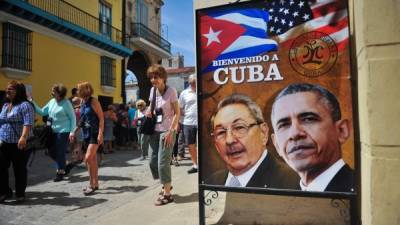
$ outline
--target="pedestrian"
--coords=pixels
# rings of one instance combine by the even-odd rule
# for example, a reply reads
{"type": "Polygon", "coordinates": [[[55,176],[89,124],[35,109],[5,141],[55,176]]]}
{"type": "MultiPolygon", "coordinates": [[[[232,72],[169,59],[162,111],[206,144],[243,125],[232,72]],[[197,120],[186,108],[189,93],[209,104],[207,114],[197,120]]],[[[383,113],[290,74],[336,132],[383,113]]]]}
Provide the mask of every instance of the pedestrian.
{"type": "Polygon", "coordinates": [[[187,171],[189,174],[198,172],[197,159],[197,149],[196,145],[197,133],[197,105],[196,82],[196,78],[195,74],[190,75],[188,81],[190,86],[182,92],[179,98],[179,104],[183,113],[184,111],[183,118],[184,116],[183,123],[183,134],[185,141],[185,143],[188,147],[192,162],[193,163],[192,168],[187,171]]]}
{"type": "Polygon", "coordinates": [[[117,120],[117,115],[116,117],[115,109],[113,105],[108,105],[107,109],[108,110],[104,112],[104,153],[106,154],[115,152],[112,149],[112,143],[114,140],[114,132],[113,132],[115,124],[114,124],[117,120]]]}
{"type": "Polygon", "coordinates": [[[75,113],[72,106],[71,102],[65,98],[67,92],[67,88],[63,84],[57,83],[52,86],[51,91],[52,98],[44,107],[40,108],[35,101],[32,100],[36,113],[42,116],[48,116],[47,123],[50,123],[53,132],[51,138],[52,140],[48,150],[49,156],[55,161],[56,165],[56,175],[53,181],[56,182],[62,181],[66,173],[66,153],[69,145],[69,141],[74,139],[74,131],[76,127],[76,120],[75,113]]]}
{"type": "Polygon", "coordinates": [[[176,156],[177,161],[182,161],[184,158],[185,160],[185,150],[186,146],[185,143],[183,130],[183,126],[182,121],[183,123],[183,118],[182,115],[178,126],[177,133],[177,158],[176,156]]]}
{"type": "MultiPolygon", "coordinates": [[[[83,152],[82,150],[83,146],[83,142],[82,133],[79,129],[75,135],[75,139],[74,142],[71,142],[72,161],[69,163],[67,163],[66,170],[66,174],[68,174],[72,168],[79,164],[83,162],[83,152]]],[[[72,102],[76,119],[77,123],[77,127],[79,124],[78,125],[80,118],[80,108],[82,100],[78,97],[73,97],[72,102]]]]}
{"type": "Polygon", "coordinates": [[[73,103],[73,99],[77,97],[78,97],[77,92],[77,87],[76,89],[75,87],[71,89],[71,97],[70,95],[69,99],[71,102],[72,103],[73,103]]]}
{"type": "Polygon", "coordinates": [[[175,165],[176,167],[180,166],[179,161],[181,161],[183,158],[185,149],[184,142],[183,131],[183,127],[182,123],[184,118],[182,114],[184,113],[181,107],[180,113],[181,113],[178,125],[177,131],[176,138],[173,149],[171,165],[175,165]]]}
{"type": "MultiPolygon", "coordinates": [[[[150,136],[150,145],[152,149],[152,153],[150,161],[150,168],[154,179],[160,179],[162,186],[162,191],[160,196],[156,199],[155,204],[157,206],[164,205],[174,201],[171,194],[171,166],[170,164],[172,156],[172,152],[176,134],[180,112],[176,90],[172,87],[167,86],[167,74],[165,69],[161,65],[155,64],[148,68],[147,74],[153,86],[150,93],[150,102],[155,93],[155,102],[150,103],[155,105],[155,111],[147,110],[146,115],[148,117],[156,117],[157,121],[154,134],[150,136]]],[[[153,107],[149,107],[150,110],[153,107]]]]}
{"type": "Polygon", "coordinates": [[[6,102],[3,106],[0,115],[0,196],[0,203],[13,196],[13,192],[9,185],[8,169],[12,163],[14,171],[15,183],[16,201],[19,203],[25,201],[25,192],[27,185],[27,163],[31,152],[25,148],[28,136],[33,135],[32,128],[34,124],[34,109],[27,99],[25,85],[16,81],[10,81],[7,86],[5,91],[6,97],[6,102]]]}
{"type": "Polygon", "coordinates": [[[141,151],[141,161],[145,160],[148,155],[149,145],[149,140],[150,136],[146,134],[141,133],[141,127],[143,123],[145,116],[146,111],[147,109],[145,100],[139,99],[136,103],[137,110],[135,114],[134,121],[136,121],[137,130],[138,142],[139,147],[141,151]]]}
{"type": "Polygon", "coordinates": [[[129,103],[128,106],[128,134],[129,142],[132,142],[132,144],[131,144],[134,149],[137,149],[138,145],[137,146],[138,141],[137,130],[136,124],[133,123],[136,113],[137,109],[135,104],[133,103],[129,103]]]}
{"type": "Polygon", "coordinates": [[[119,150],[126,146],[128,141],[128,111],[127,107],[123,104],[119,104],[118,106],[117,117],[118,119],[116,123],[116,133],[115,131],[116,137],[116,141],[117,149],[119,150]]]}
{"type": "Polygon", "coordinates": [[[89,185],[83,189],[84,195],[90,195],[99,189],[98,176],[97,154],[96,154],[99,147],[103,142],[104,121],[104,117],[102,109],[100,104],[97,99],[92,97],[93,91],[92,85],[88,82],[82,82],[77,85],[78,93],[79,97],[84,101],[81,106],[80,113],[81,117],[79,123],[79,127],[75,130],[82,129],[82,132],[84,140],[84,144],[86,148],[86,154],[84,160],[86,164],[89,174],[89,185]]]}

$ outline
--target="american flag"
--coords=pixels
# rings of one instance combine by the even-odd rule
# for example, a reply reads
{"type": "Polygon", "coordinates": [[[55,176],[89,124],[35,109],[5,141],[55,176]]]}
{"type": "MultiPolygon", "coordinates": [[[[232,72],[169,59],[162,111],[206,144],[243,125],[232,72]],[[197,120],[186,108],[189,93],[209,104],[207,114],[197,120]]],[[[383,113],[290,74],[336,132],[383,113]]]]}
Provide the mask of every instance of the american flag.
{"type": "Polygon", "coordinates": [[[269,12],[268,32],[270,37],[274,37],[283,45],[303,33],[313,31],[318,31],[327,34],[335,40],[339,50],[343,50],[348,42],[348,18],[346,6],[346,1],[342,0],[317,0],[313,1],[301,0],[273,0],[267,4],[266,10],[269,12]]]}

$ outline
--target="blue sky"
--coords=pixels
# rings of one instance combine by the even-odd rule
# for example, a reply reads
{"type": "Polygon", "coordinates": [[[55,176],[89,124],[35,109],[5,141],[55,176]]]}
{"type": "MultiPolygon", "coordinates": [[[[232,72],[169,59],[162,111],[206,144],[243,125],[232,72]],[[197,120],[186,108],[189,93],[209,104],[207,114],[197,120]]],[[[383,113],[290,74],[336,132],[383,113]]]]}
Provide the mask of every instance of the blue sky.
{"type": "Polygon", "coordinates": [[[174,54],[178,52],[184,56],[184,62],[185,66],[195,66],[195,53],[194,30],[194,23],[193,0],[164,0],[164,5],[162,8],[162,16],[161,20],[162,24],[166,24],[167,30],[163,25],[164,31],[168,30],[167,35],[164,35],[172,45],[171,53],[174,54]]]}

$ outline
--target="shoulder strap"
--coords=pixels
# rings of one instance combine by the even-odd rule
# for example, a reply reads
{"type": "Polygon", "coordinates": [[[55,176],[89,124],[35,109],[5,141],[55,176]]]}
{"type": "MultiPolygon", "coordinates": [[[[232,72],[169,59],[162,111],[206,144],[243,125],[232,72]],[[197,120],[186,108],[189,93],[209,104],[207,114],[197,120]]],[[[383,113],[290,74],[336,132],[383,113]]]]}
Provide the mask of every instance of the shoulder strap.
{"type": "Polygon", "coordinates": [[[153,112],[155,108],[156,100],[156,87],[153,87],[153,93],[151,103],[151,107],[150,110],[151,108],[151,112],[153,112]]]}

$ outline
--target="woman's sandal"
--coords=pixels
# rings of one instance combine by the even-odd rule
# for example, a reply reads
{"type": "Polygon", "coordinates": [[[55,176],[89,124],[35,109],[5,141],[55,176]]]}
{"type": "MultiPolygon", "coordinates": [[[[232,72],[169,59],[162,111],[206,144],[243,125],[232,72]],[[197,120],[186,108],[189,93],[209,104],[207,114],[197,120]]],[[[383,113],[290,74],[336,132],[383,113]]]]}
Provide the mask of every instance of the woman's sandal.
{"type": "Polygon", "coordinates": [[[174,198],[173,200],[172,195],[161,195],[163,196],[159,196],[155,202],[156,207],[157,206],[160,206],[165,205],[174,201],[174,198]]]}
{"type": "Polygon", "coordinates": [[[98,187],[93,187],[87,186],[89,187],[85,187],[83,190],[83,193],[85,196],[92,195],[95,191],[99,189],[98,187]]]}

